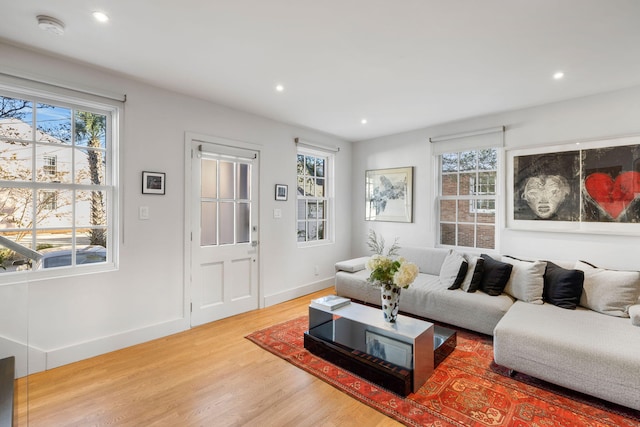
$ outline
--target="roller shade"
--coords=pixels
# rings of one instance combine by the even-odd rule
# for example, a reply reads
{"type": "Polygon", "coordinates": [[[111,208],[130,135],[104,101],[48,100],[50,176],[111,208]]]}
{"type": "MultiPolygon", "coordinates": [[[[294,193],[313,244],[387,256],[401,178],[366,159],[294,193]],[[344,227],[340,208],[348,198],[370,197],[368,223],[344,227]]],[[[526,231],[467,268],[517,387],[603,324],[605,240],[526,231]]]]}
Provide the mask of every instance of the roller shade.
{"type": "Polygon", "coordinates": [[[441,136],[429,138],[429,140],[432,145],[432,152],[435,156],[450,152],[459,152],[467,150],[488,148],[491,147],[504,147],[504,125],[500,127],[478,130],[462,133],[441,136]]]}

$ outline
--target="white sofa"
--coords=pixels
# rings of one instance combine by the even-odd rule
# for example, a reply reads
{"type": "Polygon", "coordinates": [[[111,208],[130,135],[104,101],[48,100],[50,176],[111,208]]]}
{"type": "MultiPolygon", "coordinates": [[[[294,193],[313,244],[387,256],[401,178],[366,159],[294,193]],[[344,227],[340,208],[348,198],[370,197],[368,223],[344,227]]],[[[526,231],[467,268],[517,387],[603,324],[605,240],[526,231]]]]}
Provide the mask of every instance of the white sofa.
{"type": "MultiPolygon", "coordinates": [[[[432,248],[400,248],[400,255],[409,261],[416,263],[420,272],[413,284],[407,289],[401,290],[400,311],[411,314],[450,324],[485,334],[491,335],[496,325],[516,300],[505,293],[494,298],[479,290],[474,293],[466,292],[460,289],[448,290],[448,285],[440,282],[439,276],[442,265],[449,251],[444,249],[432,248]]],[[[369,273],[366,269],[367,256],[342,262],[336,263],[335,289],[338,295],[372,304],[381,305],[380,291],[367,282],[369,273]]]]}
{"type": "MultiPolygon", "coordinates": [[[[526,303],[505,292],[497,296],[491,296],[481,290],[471,293],[459,289],[451,290],[440,281],[440,270],[449,250],[435,248],[402,248],[400,255],[419,266],[420,275],[408,289],[403,289],[400,301],[400,311],[494,336],[494,362],[510,369],[565,387],[635,409],[640,411],[640,272],[616,272],[565,262],[555,263],[565,268],[578,267],[585,270],[584,288],[578,308],[568,309],[531,299],[526,303]],[[620,307],[611,307],[610,295],[615,294],[616,275],[624,275],[626,281],[619,297],[634,300],[620,313],[620,307]]],[[[369,273],[366,269],[366,257],[336,263],[335,289],[338,295],[373,304],[380,305],[380,291],[366,281],[369,273]]],[[[523,280],[522,274],[517,274],[514,267],[512,278],[523,280]]]]}

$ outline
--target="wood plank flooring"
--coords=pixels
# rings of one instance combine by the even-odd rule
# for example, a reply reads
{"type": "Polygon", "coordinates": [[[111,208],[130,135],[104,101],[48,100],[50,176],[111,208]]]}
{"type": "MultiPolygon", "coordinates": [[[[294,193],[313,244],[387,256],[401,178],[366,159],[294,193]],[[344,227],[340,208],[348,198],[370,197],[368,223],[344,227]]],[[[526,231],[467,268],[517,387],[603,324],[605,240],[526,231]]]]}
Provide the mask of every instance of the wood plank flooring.
{"type": "Polygon", "coordinates": [[[281,304],[204,325],[184,332],[33,375],[16,382],[16,426],[133,426],[357,426],[380,427],[401,425],[313,376],[262,349],[243,337],[254,331],[305,314],[310,300],[333,292],[333,287],[281,304]]]}

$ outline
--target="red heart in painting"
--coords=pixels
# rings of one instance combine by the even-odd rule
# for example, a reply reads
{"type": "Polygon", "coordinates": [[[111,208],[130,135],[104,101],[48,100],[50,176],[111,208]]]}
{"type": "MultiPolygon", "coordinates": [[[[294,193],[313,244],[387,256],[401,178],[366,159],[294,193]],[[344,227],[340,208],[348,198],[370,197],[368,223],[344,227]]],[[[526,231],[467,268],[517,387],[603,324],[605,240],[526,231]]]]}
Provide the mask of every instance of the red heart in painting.
{"type": "Polygon", "coordinates": [[[591,197],[611,218],[616,219],[621,215],[635,198],[640,195],[640,172],[631,171],[620,174],[614,181],[608,174],[602,173],[594,173],[589,175],[585,180],[584,184],[587,191],[591,197]]]}

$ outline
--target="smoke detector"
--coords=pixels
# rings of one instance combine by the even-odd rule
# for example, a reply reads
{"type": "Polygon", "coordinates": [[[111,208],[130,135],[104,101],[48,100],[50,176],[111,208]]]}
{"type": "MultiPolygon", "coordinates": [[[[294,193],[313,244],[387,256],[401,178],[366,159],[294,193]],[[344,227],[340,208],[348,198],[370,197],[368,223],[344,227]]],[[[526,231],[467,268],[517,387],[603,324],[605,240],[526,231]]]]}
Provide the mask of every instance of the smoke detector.
{"type": "Polygon", "coordinates": [[[63,22],[55,18],[43,15],[39,15],[37,18],[39,28],[43,30],[56,35],[64,35],[65,27],[63,22]]]}

